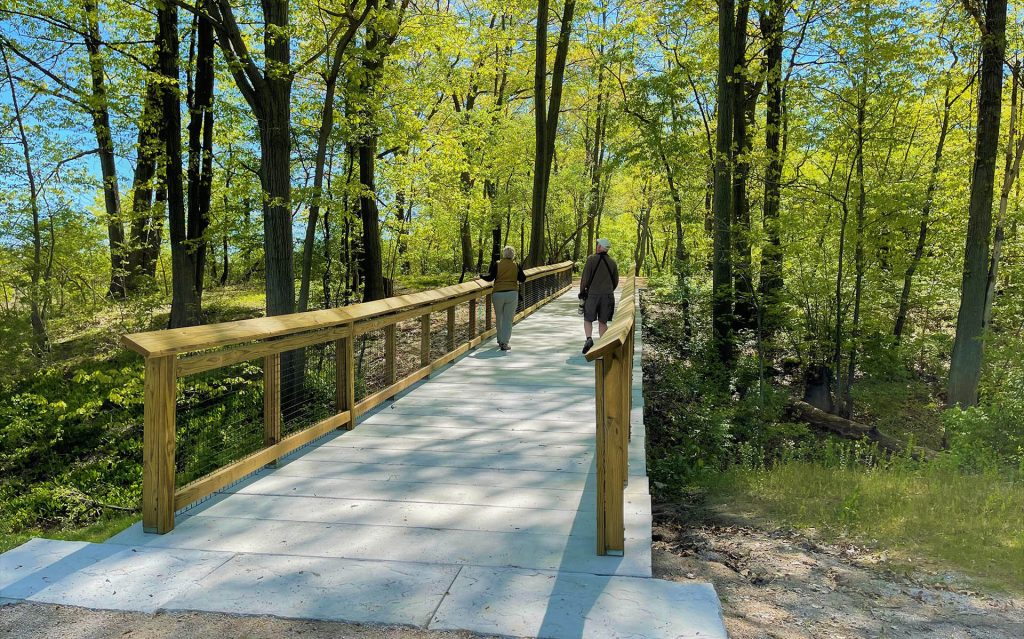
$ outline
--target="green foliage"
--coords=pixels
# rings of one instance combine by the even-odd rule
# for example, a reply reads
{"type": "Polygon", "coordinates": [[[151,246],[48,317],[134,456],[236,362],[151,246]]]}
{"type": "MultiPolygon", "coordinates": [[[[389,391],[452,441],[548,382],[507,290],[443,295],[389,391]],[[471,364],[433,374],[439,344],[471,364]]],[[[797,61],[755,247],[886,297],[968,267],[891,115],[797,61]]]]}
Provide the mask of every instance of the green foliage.
{"type": "Polygon", "coordinates": [[[90,363],[74,369],[54,367],[38,371],[19,383],[6,386],[0,401],[0,472],[0,502],[3,514],[0,529],[13,532],[26,528],[59,528],[91,523],[113,507],[132,509],[137,507],[141,489],[142,369],[139,362],[122,358],[90,363]]]}

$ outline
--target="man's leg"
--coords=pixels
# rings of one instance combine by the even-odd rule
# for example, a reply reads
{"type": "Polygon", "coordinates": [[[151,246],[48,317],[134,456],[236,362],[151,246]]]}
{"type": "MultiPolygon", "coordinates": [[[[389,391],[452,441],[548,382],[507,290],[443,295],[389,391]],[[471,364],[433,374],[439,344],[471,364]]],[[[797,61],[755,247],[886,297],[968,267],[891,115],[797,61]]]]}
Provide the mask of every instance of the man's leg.
{"type": "MultiPolygon", "coordinates": [[[[607,329],[607,323],[602,321],[598,321],[599,332],[599,336],[603,336],[605,333],[607,329]]],[[[588,331],[588,338],[589,336],[589,329],[588,331]]]]}
{"type": "MultiPolygon", "coordinates": [[[[593,324],[592,322],[584,321],[584,327],[585,337],[589,339],[592,337],[593,324]]],[[[603,334],[603,329],[600,333],[603,334]]],[[[600,326],[599,329],[600,331],[600,326]]]]}

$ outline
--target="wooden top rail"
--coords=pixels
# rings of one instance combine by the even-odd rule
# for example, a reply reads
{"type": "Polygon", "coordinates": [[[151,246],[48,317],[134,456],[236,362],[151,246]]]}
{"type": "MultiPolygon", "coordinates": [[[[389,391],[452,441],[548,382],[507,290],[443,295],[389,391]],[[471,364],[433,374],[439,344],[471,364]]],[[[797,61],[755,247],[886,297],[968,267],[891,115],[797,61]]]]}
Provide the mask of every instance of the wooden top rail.
{"type": "MultiPolygon", "coordinates": [[[[491,288],[491,283],[476,279],[461,284],[337,308],[174,329],[145,332],[122,336],[123,345],[146,358],[212,349],[247,342],[280,337],[302,332],[328,329],[468,297],[491,288]]],[[[563,262],[558,264],[538,267],[526,270],[527,282],[552,273],[572,268],[573,262],[563,262]]]]}
{"type": "Polygon", "coordinates": [[[635,323],[635,276],[629,276],[622,287],[619,306],[616,310],[615,317],[603,336],[599,338],[591,349],[585,356],[589,362],[605,356],[624,345],[633,331],[635,323]]]}

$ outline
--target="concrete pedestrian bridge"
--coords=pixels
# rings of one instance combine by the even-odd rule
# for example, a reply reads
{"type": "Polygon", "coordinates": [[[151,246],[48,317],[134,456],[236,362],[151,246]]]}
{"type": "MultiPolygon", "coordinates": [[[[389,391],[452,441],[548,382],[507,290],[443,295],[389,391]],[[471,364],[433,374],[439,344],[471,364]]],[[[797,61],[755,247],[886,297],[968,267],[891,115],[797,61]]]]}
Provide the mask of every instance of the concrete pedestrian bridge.
{"type": "Polygon", "coordinates": [[[509,353],[494,344],[488,285],[478,282],[327,311],[127,336],[126,344],[147,358],[143,521],[102,544],[35,539],[0,556],[0,598],[135,611],[186,610],[401,625],[518,637],[580,638],[585,637],[726,637],[718,600],[710,583],[674,583],[651,578],[651,504],[645,466],[640,328],[632,279],[625,280],[618,316],[586,359],[579,352],[582,336],[569,263],[531,270],[509,353]]]}

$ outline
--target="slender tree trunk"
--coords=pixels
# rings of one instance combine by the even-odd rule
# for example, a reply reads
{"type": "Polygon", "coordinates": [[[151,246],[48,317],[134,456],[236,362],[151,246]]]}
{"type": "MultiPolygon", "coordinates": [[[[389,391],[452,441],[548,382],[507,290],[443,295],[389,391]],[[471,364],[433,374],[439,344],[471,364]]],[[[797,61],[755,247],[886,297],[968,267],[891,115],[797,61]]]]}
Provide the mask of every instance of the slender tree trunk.
{"type": "Polygon", "coordinates": [[[196,315],[202,317],[202,299],[207,248],[205,235],[210,223],[210,207],[212,191],[213,120],[214,78],[214,47],[213,28],[205,14],[205,0],[199,3],[203,14],[197,17],[196,86],[188,95],[190,118],[188,129],[189,146],[188,181],[188,218],[186,258],[191,261],[195,280],[193,284],[196,315]]]}
{"type": "Polygon", "coordinates": [[[781,243],[779,221],[783,157],[780,143],[783,111],[782,73],[783,31],[786,7],[782,0],[770,0],[767,11],[761,16],[761,29],[766,40],[767,94],[765,141],[768,161],[765,171],[765,187],[763,217],[765,241],[762,245],[759,286],[761,325],[763,332],[772,333],[781,322],[780,296],[783,284],[781,243]]]}
{"type": "Polygon", "coordinates": [[[713,282],[713,306],[712,311],[713,337],[721,361],[729,365],[733,358],[732,313],[733,290],[731,257],[732,169],[730,160],[735,102],[734,98],[736,49],[734,38],[734,0],[719,0],[719,32],[718,103],[713,203],[714,226],[712,276],[713,282]]]}
{"type": "Polygon", "coordinates": [[[842,405],[845,418],[852,419],[853,409],[852,388],[854,384],[856,368],[856,360],[860,336],[860,314],[865,270],[864,243],[863,239],[865,226],[866,192],[864,180],[864,159],[866,104],[866,77],[862,76],[861,93],[858,103],[856,140],[857,148],[856,170],[858,186],[858,196],[856,214],[856,236],[854,256],[855,266],[854,306],[851,327],[851,336],[845,386],[845,400],[842,405]]]}
{"type": "Polygon", "coordinates": [[[1005,222],[1009,195],[1019,175],[1021,158],[1024,153],[1024,135],[1017,139],[1017,130],[1019,102],[1018,97],[1020,82],[1021,65],[1018,60],[1012,68],[1013,83],[1008,141],[1006,148],[1006,158],[1003,183],[1000,193],[999,209],[996,221],[994,239],[987,280],[984,313],[984,329],[990,328],[1002,249],[1005,239],[1005,222]]]}
{"type": "Polygon", "coordinates": [[[544,244],[545,208],[546,202],[545,184],[547,153],[547,133],[545,109],[547,103],[546,92],[547,57],[547,33],[549,5],[547,0],[538,0],[538,8],[536,26],[536,43],[534,77],[535,145],[535,153],[533,169],[533,183],[531,221],[530,250],[525,262],[527,266],[537,266],[542,263],[545,249],[544,244]]]}
{"type": "Polygon", "coordinates": [[[23,117],[5,47],[0,41],[0,48],[8,81],[19,139],[22,147],[23,157],[29,188],[29,202],[32,219],[32,260],[30,268],[30,283],[29,300],[33,350],[38,356],[50,349],[46,325],[46,303],[43,298],[49,294],[47,288],[50,277],[50,270],[42,264],[42,242],[39,203],[39,192],[31,159],[30,145],[24,127],[23,117]]]}
{"type": "Polygon", "coordinates": [[[749,154],[751,150],[747,126],[752,125],[757,95],[754,91],[748,96],[747,86],[752,83],[747,80],[746,35],[749,12],[749,0],[739,0],[735,25],[736,71],[738,77],[734,89],[733,177],[733,269],[735,304],[733,319],[734,328],[752,328],[756,323],[750,249],[750,214],[747,182],[750,169],[749,154]]]}
{"type": "Polygon", "coordinates": [[[97,141],[103,187],[109,246],[111,257],[111,279],[108,293],[117,299],[126,296],[127,254],[123,224],[121,217],[119,189],[105,81],[105,66],[100,47],[102,40],[99,28],[97,0],[83,0],[86,27],[85,42],[89,60],[92,94],[91,113],[94,133],[97,141]]]}
{"type": "Polygon", "coordinates": [[[137,138],[136,165],[132,186],[133,197],[132,214],[126,285],[129,292],[137,292],[143,285],[144,278],[153,276],[151,272],[155,273],[155,256],[152,252],[153,241],[150,234],[158,233],[163,221],[152,213],[154,185],[160,141],[159,128],[161,117],[159,102],[159,89],[155,82],[147,82],[137,138]]]}
{"type": "Polygon", "coordinates": [[[992,224],[992,204],[1000,120],[1007,6],[1006,0],[986,0],[985,29],[981,41],[981,65],[977,131],[960,305],[950,367],[950,375],[947,401],[950,406],[970,407],[977,403],[983,353],[984,312],[989,260],[989,241],[992,224]]]}
{"type": "Polygon", "coordinates": [[[200,310],[194,284],[197,277],[194,260],[189,257],[187,225],[182,175],[181,127],[179,85],[178,20],[177,5],[167,3],[157,9],[158,29],[158,62],[161,78],[161,101],[163,119],[161,134],[166,162],[164,180],[166,187],[172,263],[172,301],[169,328],[175,328],[200,324],[200,310]]]}
{"type": "Polygon", "coordinates": [[[897,341],[901,340],[905,327],[910,304],[910,299],[913,277],[924,255],[932,205],[937,188],[945,142],[947,136],[951,107],[950,96],[950,85],[946,85],[943,114],[940,124],[939,137],[928,182],[924,201],[921,212],[917,242],[913,256],[904,276],[904,281],[894,328],[894,335],[897,341]]]}

